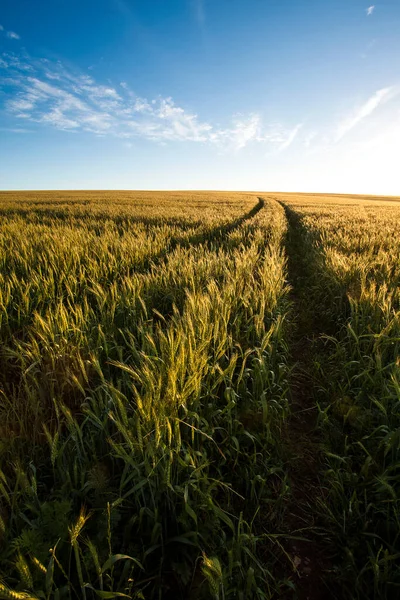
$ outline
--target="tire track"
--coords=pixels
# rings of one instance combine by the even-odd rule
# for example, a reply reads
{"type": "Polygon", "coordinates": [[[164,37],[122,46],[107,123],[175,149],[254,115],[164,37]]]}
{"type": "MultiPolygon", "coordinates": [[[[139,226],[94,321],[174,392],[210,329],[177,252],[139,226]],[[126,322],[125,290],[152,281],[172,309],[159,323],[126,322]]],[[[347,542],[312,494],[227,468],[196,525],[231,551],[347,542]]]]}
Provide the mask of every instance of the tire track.
{"type": "Polygon", "coordinates": [[[318,501],[324,497],[324,488],[321,476],[321,441],[317,426],[318,410],[316,402],[316,381],[314,375],[314,360],[317,354],[319,341],[325,331],[317,310],[310,297],[310,282],[313,272],[313,266],[304,254],[303,241],[304,233],[299,216],[276,197],[271,197],[284,208],[288,224],[288,229],[285,245],[288,263],[288,281],[291,286],[292,316],[292,336],[290,342],[290,362],[293,366],[290,377],[291,415],[287,423],[284,442],[287,455],[287,466],[292,492],[292,501],[287,513],[287,523],[291,536],[304,538],[289,540],[286,549],[293,563],[296,597],[300,600],[323,600],[336,598],[325,583],[325,576],[331,567],[318,512],[318,501]]]}

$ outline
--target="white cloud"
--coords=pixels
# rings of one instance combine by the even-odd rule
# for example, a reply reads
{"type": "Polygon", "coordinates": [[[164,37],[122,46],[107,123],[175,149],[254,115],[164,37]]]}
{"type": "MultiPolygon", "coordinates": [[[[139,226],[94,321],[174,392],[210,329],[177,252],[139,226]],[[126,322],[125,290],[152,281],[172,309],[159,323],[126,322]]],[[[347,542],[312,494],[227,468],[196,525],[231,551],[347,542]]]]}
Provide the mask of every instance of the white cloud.
{"type": "Polygon", "coordinates": [[[12,31],[8,31],[6,35],[7,35],[8,38],[18,40],[20,39],[20,36],[16,33],[12,31]]]}
{"type": "Polygon", "coordinates": [[[251,143],[255,142],[267,145],[273,153],[285,150],[294,140],[301,125],[297,126],[295,130],[291,130],[278,123],[264,124],[260,115],[256,113],[248,115],[238,115],[233,119],[231,127],[224,129],[212,129],[209,134],[209,140],[218,145],[233,150],[238,151],[251,143]]]}
{"type": "Polygon", "coordinates": [[[9,53],[3,52],[1,62],[1,68],[10,68],[10,72],[13,72],[16,76],[20,72],[32,72],[34,71],[33,67],[24,60],[20,58],[13,53],[9,53]]]}
{"type": "Polygon", "coordinates": [[[247,116],[241,115],[237,115],[233,120],[232,126],[226,129],[212,129],[209,133],[209,140],[217,144],[237,151],[243,148],[251,142],[257,141],[261,141],[262,129],[262,124],[260,115],[256,114],[251,114],[247,116]]]}
{"type": "Polygon", "coordinates": [[[20,39],[20,35],[13,31],[5,31],[4,26],[2,25],[0,25],[0,32],[4,32],[7,38],[8,37],[10,39],[18,40],[20,39]]]}
{"type": "Polygon", "coordinates": [[[345,135],[362,121],[370,115],[381,105],[398,94],[399,89],[393,86],[378,90],[361,106],[349,117],[345,119],[342,123],[340,123],[336,133],[335,140],[337,142],[341,140],[345,135]]]}
{"type": "Polygon", "coordinates": [[[33,130],[22,128],[16,128],[0,127],[0,131],[15,133],[25,134],[26,133],[31,133],[32,131],[33,130]]]}
{"type": "Polygon", "coordinates": [[[9,102],[8,106],[14,111],[20,112],[21,111],[26,111],[31,110],[34,106],[34,102],[27,98],[25,99],[16,99],[9,102]]]}
{"type": "MultiPolygon", "coordinates": [[[[193,141],[207,141],[208,135],[212,128],[210,124],[200,122],[197,115],[189,113],[180,107],[176,106],[171,97],[164,99],[160,99],[157,107],[151,113],[156,116],[162,130],[162,138],[174,140],[172,139],[182,140],[189,139],[193,141]]],[[[145,102],[139,106],[141,111],[146,106],[147,113],[152,108],[145,102]]]]}
{"type": "Polygon", "coordinates": [[[304,144],[306,148],[310,148],[312,141],[316,138],[317,134],[317,132],[316,131],[312,131],[308,133],[307,133],[304,139],[304,144]]]}
{"type": "Polygon", "coordinates": [[[287,137],[279,147],[277,152],[282,152],[288,148],[294,141],[298,133],[302,126],[301,122],[300,124],[298,124],[288,133],[287,137]]]}
{"type": "Polygon", "coordinates": [[[259,139],[261,135],[261,119],[259,115],[254,114],[245,119],[241,118],[236,120],[233,127],[230,132],[230,136],[236,149],[239,150],[244,147],[250,142],[259,139]]]}
{"type": "Polygon", "coordinates": [[[366,13],[368,17],[369,16],[372,15],[373,11],[374,13],[375,5],[372,5],[370,6],[366,9],[366,13]]]}
{"type": "Polygon", "coordinates": [[[98,135],[109,135],[127,140],[138,137],[161,143],[181,141],[213,144],[231,151],[239,151],[251,144],[257,143],[266,145],[273,151],[282,151],[289,147],[297,135],[300,126],[290,129],[275,123],[264,125],[260,114],[237,115],[232,118],[229,125],[222,127],[203,120],[195,113],[180,106],[170,97],[144,98],[133,92],[125,81],[120,82],[117,88],[99,83],[91,76],[68,69],[60,62],[52,62],[46,59],[34,60],[25,54],[19,55],[8,53],[0,61],[0,69],[7,70],[7,81],[2,96],[6,110],[16,118],[26,122],[39,123],[70,132],[88,132],[98,135]]]}
{"type": "Polygon", "coordinates": [[[176,105],[172,98],[159,98],[148,101],[132,92],[127,84],[123,82],[118,92],[113,86],[98,84],[91,76],[73,73],[60,63],[52,63],[47,60],[35,61],[26,58],[22,60],[14,55],[7,55],[0,68],[8,68],[8,84],[14,87],[12,96],[6,95],[6,108],[17,117],[27,119],[37,123],[45,123],[64,130],[81,130],[99,134],[107,133],[115,136],[126,137],[140,136],[158,141],[176,140],[197,141],[209,141],[209,133],[212,128],[209,124],[201,121],[198,116],[176,105]]]}

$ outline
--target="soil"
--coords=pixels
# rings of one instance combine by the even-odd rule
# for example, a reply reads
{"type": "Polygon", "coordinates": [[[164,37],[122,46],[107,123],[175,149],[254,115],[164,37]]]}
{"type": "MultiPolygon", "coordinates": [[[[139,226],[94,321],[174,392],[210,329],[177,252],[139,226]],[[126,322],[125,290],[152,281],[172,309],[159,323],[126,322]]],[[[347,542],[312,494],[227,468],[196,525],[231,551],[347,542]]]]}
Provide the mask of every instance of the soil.
{"type": "Polygon", "coordinates": [[[324,498],[324,490],[321,480],[321,442],[317,427],[316,383],[314,375],[314,359],[318,352],[321,336],[324,332],[323,325],[309,297],[311,266],[303,255],[301,225],[298,220],[282,202],[288,221],[288,232],[286,242],[286,251],[288,262],[288,282],[291,287],[292,314],[291,319],[293,329],[291,343],[290,362],[293,366],[290,377],[291,415],[286,425],[285,434],[285,442],[287,457],[287,466],[292,494],[292,502],[287,515],[287,525],[289,536],[303,539],[289,539],[285,548],[292,562],[292,571],[290,578],[295,586],[295,598],[302,600],[326,600],[336,598],[333,590],[327,587],[326,580],[331,568],[327,540],[324,540],[322,523],[320,522],[318,504],[324,498]]]}

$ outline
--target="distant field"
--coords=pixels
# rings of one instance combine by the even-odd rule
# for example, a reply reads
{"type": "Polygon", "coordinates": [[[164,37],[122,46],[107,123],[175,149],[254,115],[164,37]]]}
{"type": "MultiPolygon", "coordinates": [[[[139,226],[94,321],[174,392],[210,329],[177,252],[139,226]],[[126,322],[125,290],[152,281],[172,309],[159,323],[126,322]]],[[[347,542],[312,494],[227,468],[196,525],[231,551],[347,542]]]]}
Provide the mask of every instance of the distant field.
{"type": "Polygon", "coordinates": [[[0,192],[0,598],[114,598],[151,599],[394,598],[400,584],[400,238],[399,234],[400,198],[300,194],[207,192],[0,192]]]}

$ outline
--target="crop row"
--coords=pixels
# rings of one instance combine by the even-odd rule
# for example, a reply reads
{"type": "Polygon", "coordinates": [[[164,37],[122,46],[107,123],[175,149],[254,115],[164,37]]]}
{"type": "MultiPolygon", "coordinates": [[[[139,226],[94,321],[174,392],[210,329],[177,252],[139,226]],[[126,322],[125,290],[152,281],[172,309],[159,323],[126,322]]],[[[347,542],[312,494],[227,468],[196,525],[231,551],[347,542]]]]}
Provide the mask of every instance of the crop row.
{"type": "Polygon", "coordinates": [[[310,297],[316,310],[321,313],[326,333],[315,357],[318,386],[319,421],[324,459],[324,466],[321,476],[324,489],[319,505],[333,556],[333,581],[339,582],[340,598],[395,598],[400,580],[399,558],[400,554],[400,330],[400,277],[398,223],[400,209],[398,203],[367,200],[325,198],[323,202],[317,198],[286,197],[284,201],[301,232],[304,252],[313,272],[308,281],[310,297]]]}
{"type": "MultiPolygon", "coordinates": [[[[302,332],[316,339],[312,349],[314,401],[319,411],[315,452],[322,455],[318,495],[307,503],[314,535],[329,557],[323,577],[340,598],[394,598],[400,581],[399,556],[400,265],[396,224],[399,214],[398,203],[355,198],[281,195],[275,199],[254,194],[54,192],[1,195],[0,202],[0,596],[12,598],[189,598],[275,598],[296,595],[293,558],[288,553],[288,538],[308,534],[296,529],[296,499],[291,488],[290,429],[289,385],[300,386],[290,374],[295,358],[289,348],[296,321],[318,325],[318,331],[302,332]],[[295,251],[285,243],[288,225],[283,206],[296,233],[307,269],[300,278],[288,283],[286,251],[295,251]],[[304,305],[298,303],[298,288],[290,298],[290,285],[303,287],[304,305]]],[[[297,255],[289,257],[295,268],[297,255]]]]}
{"type": "Polygon", "coordinates": [[[2,595],[15,598],[108,598],[125,595],[132,598],[272,597],[279,583],[272,568],[279,554],[279,539],[274,536],[287,490],[279,441],[280,430],[288,410],[285,320],[288,307],[284,254],[281,247],[286,225],[282,207],[250,195],[210,201],[207,196],[195,195],[181,207],[176,197],[166,209],[157,198],[132,210],[132,205],[55,203],[4,199],[0,234],[1,404],[1,437],[0,508],[2,595]]]}

